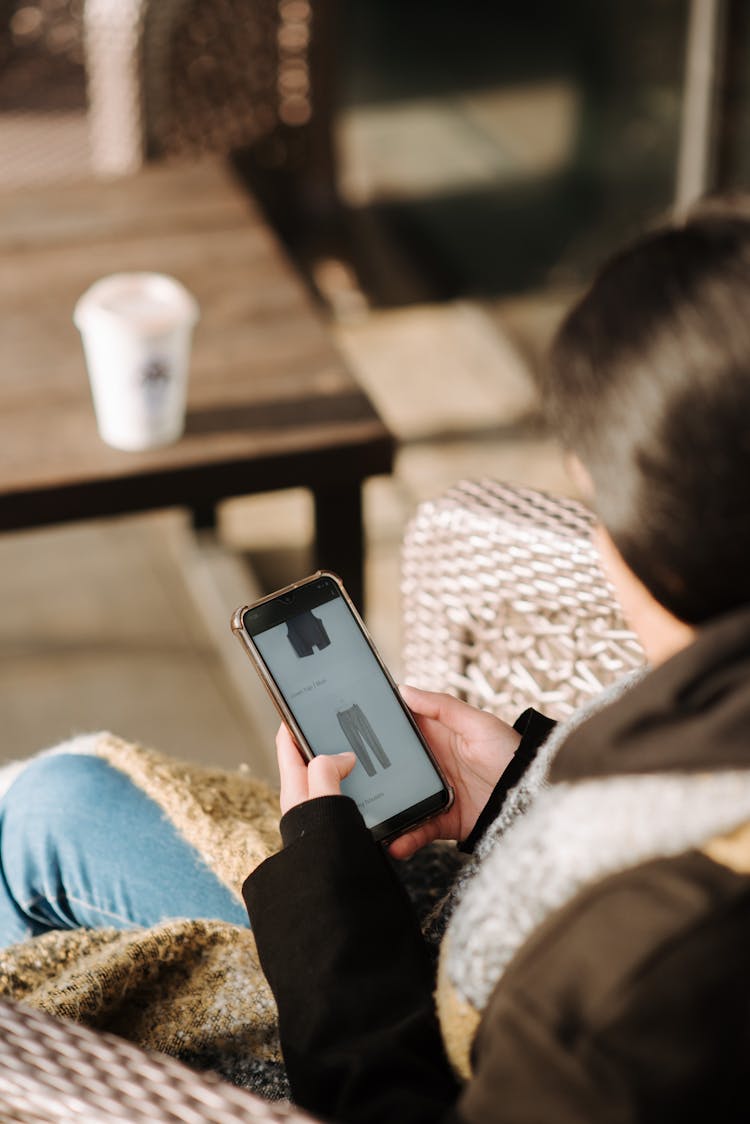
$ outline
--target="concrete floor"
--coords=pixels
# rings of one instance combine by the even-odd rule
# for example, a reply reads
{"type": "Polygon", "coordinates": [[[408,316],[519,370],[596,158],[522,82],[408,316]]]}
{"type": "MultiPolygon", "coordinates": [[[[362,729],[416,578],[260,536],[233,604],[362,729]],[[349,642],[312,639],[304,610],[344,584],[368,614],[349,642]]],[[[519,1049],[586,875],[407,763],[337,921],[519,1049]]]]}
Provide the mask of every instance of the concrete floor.
{"type": "Polygon", "coordinates": [[[2,537],[0,541],[0,588],[2,592],[2,621],[0,625],[0,710],[3,716],[3,758],[20,757],[78,732],[107,728],[187,758],[232,765],[247,756],[248,718],[231,687],[216,640],[196,609],[198,587],[185,517],[173,512],[145,517],[107,520],[2,537]]]}

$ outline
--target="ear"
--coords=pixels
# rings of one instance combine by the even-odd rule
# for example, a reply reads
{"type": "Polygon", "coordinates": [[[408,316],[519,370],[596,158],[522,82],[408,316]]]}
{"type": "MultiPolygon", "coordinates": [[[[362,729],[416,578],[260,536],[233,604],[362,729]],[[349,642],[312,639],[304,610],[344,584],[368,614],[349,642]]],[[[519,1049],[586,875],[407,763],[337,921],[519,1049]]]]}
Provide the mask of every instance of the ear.
{"type": "Polygon", "coordinates": [[[575,453],[566,451],[565,458],[566,469],[571,479],[585,500],[592,502],[594,495],[594,489],[592,480],[588,470],[575,453]]]}
{"type": "Polygon", "coordinates": [[[593,538],[605,573],[614,587],[624,615],[630,626],[639,638],[649,661],[654,666],[660,664],[693,641],[695,633],[693,628],[680,621],[655,599],[628,566],[607,530],[601,523],[597,523],[593,532],[593,538]]]}

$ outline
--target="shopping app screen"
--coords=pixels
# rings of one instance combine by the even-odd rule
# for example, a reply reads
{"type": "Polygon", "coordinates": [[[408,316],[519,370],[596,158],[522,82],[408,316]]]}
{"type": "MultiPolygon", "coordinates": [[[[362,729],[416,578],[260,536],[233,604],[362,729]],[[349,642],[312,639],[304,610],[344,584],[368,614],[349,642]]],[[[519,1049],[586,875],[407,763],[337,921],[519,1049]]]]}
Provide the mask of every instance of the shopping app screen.
{"type": "Polygon", "coordinates": [[[332,754],[353,750],[358,760],[352,773],[342,782],[342,791],[356,801],[368,828],[441,791],[441,780],[419,742],[344,600],[338,597],[255,635],[254,641],[294,715],[309,745],[316,754],[332,754]]]}

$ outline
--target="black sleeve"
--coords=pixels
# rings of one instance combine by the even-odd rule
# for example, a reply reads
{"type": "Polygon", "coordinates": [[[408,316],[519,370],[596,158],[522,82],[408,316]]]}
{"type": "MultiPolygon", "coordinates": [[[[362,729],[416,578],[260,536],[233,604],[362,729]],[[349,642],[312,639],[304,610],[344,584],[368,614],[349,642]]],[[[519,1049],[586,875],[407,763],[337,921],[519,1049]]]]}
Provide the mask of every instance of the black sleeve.
{"type": "Polygon", "coordinates": [[[291,810],[282,820],[284,850],[265,861],[245,882],[243,892],[263,967],[278,1004],[281,1043],[295,1101],[307,1109],[333,1119],[355,1123],[397,1121],[401,1124],[452,1119],[458,1087],[445,1056],[433,1002],[434,972],[412,908],[381,847],[373,842],[353,801],[340,795],[312,800],[291,810]]]}
{"type": "Polygon", "coordinates": [[[471,832],[459,846],[459,850],[466,853],[472,853],[489,826],[497,817],[509,791],[519,782],[526,770],[535,758],[538,751],[556,725],[556,722],[531,708],[527,708],[516,721],[513,728],[522,735],[512,760],[505,769],[471,832]]]}
{"type": "MultiPolygon", "coordinates": [[[[281,1041],[294,1098],[301,1106],[334,1119],[359,1124],[394,1120],[402,1124],[459,1120],[455,1107],[459,1088],[445,1056],[433,1000],[434,970],[411,905],[382,848],[373,842],[353,801],[341,796],[312,800],[291,810],[280,822],[284,850],[268,859],[246,880],[243,891],[263,967],[277,1001],[281,1041]]],[[[555,723],[529,708],[514,725],[523,737],[464,848],[474,844],[498,813],[507,793],[520,779],[555,723]]]]}

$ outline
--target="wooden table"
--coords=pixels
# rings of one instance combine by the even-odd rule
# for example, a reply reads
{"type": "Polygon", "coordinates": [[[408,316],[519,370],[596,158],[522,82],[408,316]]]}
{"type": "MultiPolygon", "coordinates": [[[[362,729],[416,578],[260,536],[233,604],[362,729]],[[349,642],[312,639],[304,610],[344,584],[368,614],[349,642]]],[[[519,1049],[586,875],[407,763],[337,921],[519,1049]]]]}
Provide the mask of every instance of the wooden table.
{"type": "Polygon", "coordinates": [[[191,508],[197,525],[211,523],[216,503],[228,497],[301,485],[311,488],[315,503],[317,563],[340,572],[358,602],[362,595],[361,485],[368,476],[391,471],[394,439],[343,365],[303,285],[256,208],[220,163],[208,162],[196,166],[156,167],[129,179],[0,193],[0,530],[179,505],[191,508]],[[141,453],[124,453],[103,445],[96,430],[80,339],[70,317],[77,297],[98,277],[121,270],[156,270],[177,276],[197,298],[202,310],[193,348],[186,436],[174,446],[141,453]]]}

